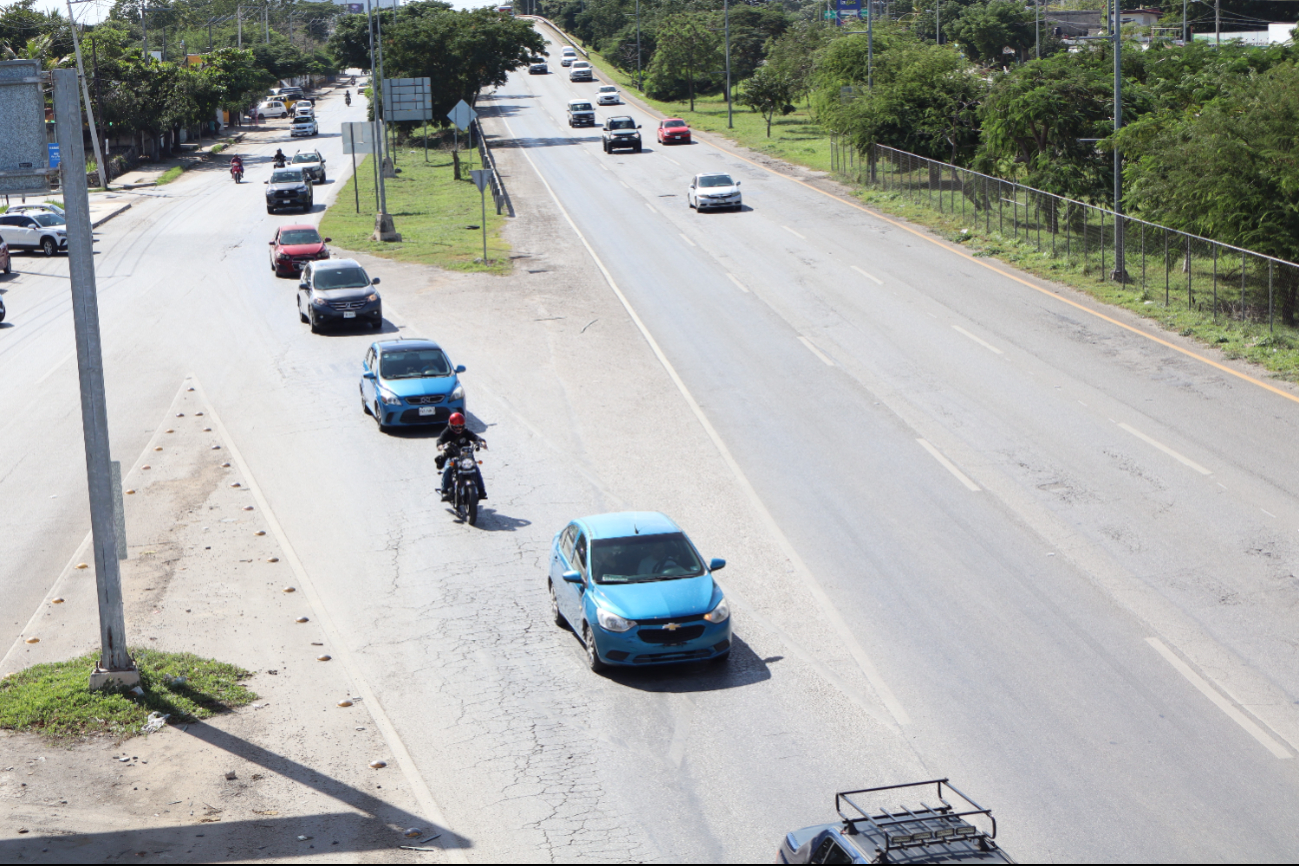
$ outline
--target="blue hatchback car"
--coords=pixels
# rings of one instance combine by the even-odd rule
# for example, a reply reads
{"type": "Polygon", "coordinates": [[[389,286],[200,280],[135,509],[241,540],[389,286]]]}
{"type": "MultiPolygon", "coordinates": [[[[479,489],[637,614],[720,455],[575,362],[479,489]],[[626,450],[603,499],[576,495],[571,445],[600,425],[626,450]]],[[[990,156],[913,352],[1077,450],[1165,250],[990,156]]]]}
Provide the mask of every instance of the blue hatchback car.
{"type": "Polygon", "coordinates": [[[465,411],[464,389],[457,376],[465,371],[465,366],[453,366],[442,348],[435,342],[428,340],[393,340],[373,343],[366,352],[359,386],[363,410],[374,417],[381,431],[394,427],[434,424],[446,424],[451,414],[465,411]]]}
{"type": "Polygon", "coordinates": [[[555,624],[572,627],[584,641],[589,667],[598,673],[610,666],[641,666],[704,660],[724,661],[729,657],[732,637],[730,613],[723,593],[711,575],[726,565],[724,559],[714,559],[706,565],[682,529],[666,516],[656,512],[624,512],[590,516],[573,521],[554,537],[548,584],[555,624]]]}

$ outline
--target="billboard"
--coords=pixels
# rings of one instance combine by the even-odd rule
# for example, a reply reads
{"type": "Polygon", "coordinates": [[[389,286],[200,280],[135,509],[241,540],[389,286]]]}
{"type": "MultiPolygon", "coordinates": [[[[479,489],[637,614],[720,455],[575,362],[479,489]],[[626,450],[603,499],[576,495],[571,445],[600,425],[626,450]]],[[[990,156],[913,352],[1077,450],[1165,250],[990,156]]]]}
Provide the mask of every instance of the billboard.
{"type": "Polygon", "coordinates": [[[863,0],[835,0],[835,21],[838,26],[842,26],[846,23],[853,24],[863,16],[863,0]]]}

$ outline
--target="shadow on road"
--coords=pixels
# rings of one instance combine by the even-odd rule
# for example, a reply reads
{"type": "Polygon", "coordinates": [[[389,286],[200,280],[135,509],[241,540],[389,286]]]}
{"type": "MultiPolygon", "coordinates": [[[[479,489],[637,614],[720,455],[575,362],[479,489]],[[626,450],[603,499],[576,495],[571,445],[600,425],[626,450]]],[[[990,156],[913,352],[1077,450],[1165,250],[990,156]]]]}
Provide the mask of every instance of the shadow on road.
{"type": "Polygon", "coordinates": [[[602,140],[599,136],[584,137],[530,137],[498,140],[493,146],[498,149],[515,148],[560,147],[598,143],[602,140]]]}

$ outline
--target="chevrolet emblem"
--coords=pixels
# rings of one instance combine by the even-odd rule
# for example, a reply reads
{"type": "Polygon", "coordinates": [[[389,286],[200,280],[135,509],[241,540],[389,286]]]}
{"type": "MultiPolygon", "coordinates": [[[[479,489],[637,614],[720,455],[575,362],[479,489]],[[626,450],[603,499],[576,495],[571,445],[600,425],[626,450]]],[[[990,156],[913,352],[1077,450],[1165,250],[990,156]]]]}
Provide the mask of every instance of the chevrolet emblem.
{"type": "Polygon", "coordinates": [[[675,623],[669,623],[664,626],[665,630],[674,631],[681,627],[675,623]]]}

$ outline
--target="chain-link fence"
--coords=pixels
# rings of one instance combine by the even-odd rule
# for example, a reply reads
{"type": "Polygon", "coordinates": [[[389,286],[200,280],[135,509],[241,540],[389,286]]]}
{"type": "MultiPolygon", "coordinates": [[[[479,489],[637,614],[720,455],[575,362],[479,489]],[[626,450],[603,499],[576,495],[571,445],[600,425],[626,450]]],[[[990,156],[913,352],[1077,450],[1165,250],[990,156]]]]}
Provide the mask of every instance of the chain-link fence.
{"type": "Polygon", "coordinates": [[[960,224],[1023,241],[1099,280],[1120,281],[1169,306],[1189,308],[1225,318],[1290,327],[1299,327],[1299,264],[1286,261],[1126,216],[1120,217],[1109,210],[880,145],[863,155],[838,135],[831,140],[832,171],[866,186],[891,192],[950,216],[960,224]]]}

